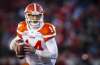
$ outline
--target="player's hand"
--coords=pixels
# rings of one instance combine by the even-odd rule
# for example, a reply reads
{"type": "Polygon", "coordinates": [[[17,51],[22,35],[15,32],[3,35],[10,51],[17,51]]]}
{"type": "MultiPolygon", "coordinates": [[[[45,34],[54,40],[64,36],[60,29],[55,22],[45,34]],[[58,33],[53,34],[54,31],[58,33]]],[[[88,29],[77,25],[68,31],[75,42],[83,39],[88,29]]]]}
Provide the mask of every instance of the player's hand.
{"type": "Polygon", "coordinates": [[[18,41],[17,39],[14,47],[14,50],[16,54],[19,54],[23,52],[23,49],[22,49],[24,45],[24,44],[23,40],[19,39],[18,41]]]}
{"type": "Polygon", "coordinates": [[[24,46],[24,52],[29,53],[35,53],[36,49],[30,45],[26,46],[24,46]]]}
{"type": "Polygon", "coordinates": [[[18,59],[23,59],[25,56],[23,46],[24,48],[24,44],[23,40],[19,39],[20,40],[15,40],[15,42],[13,46],[13,49],[16,54],[16,57],[20,58],[18,59]]]}

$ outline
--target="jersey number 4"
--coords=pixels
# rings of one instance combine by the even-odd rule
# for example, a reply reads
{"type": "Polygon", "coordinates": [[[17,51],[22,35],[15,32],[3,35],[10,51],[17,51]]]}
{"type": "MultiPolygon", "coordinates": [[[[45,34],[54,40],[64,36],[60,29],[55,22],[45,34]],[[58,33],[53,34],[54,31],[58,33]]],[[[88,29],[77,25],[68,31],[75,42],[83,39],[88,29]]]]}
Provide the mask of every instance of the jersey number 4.
{"type": "Polygon", "coordinates": [[[37,41],[36,45],[33,47],[36,49],[43,50],[41,43],[41,41],[37,41]]]}

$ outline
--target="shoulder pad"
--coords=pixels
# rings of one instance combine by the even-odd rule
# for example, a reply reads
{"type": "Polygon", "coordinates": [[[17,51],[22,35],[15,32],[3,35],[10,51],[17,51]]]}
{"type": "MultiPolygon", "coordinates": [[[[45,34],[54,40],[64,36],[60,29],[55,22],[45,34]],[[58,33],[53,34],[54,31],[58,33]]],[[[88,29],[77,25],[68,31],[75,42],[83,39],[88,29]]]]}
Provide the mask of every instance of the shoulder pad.
{"type": "Polygon", "coordinates": [[[22,33],[20,32],[24,32],[27,28],[26,22],[24,21],[23,21],[19,23],[17,28],[17,32],[22,33]]]}
{"type": "Polygon", "coordinates": [[[45,23],[43,27],[42,26],[42,30],[41,28],[40,31],[43,35],[45,37],[51,37],[56,35],[56,31],[54,25],[53,25],[49,23],[45,23]]]}

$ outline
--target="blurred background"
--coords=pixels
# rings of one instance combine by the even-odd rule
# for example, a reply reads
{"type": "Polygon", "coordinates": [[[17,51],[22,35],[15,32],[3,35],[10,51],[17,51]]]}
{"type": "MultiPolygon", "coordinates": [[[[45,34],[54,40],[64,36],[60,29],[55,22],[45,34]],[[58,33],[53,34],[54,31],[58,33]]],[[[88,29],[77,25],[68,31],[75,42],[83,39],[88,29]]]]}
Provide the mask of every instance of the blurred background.
{"type": "Polygon", "coordinates": [[[56,39],[59,51],[59,54],[56,65],[100,65],[100,0],[34,0],[0,0],[0,65],[25,65],[24,62],[20,62],[15,56],[15,54],[13,51],[9,50],[9,44],[10,42],[16,34],[16,29],[17,25],[20,21],[24,20],[24,10],[27,4],[34,2],[38,2],[39,3],[44,7],[45,11],[45,21],[49,22],[55,25],[56,27],[57,34],[56,39]]]}

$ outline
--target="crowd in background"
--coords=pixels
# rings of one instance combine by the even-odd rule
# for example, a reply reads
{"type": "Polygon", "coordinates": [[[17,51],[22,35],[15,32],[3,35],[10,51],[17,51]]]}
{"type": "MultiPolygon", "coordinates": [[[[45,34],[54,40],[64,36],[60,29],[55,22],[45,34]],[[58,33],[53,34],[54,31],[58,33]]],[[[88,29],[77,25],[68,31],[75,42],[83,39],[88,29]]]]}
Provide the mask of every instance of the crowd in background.
{"type": "MultiPolygon", "coordinates": [[[[57,44],[58,46],[59,54],[56,65],[100,65],[100,28],[100,1],[98,0],[49,0],[35,0],[39,2],[38,3],[42,4],[45,10],[44,17],[45,15],[44,20],[47,22],[49,22],[55,25],[56,27],[57,36],[56,37],[57,44]]],[[[0,65],[21,65],[21,62],[16,58],[14,52],[10,50],[9,49],[9,44],[11,40],[12,40],[15,35],[16,37],[16,29],[17,25],[20,21],[24,20],[24,10],[26,6],[27,5],[32,2],[34,2],[34,0],[0,0],[0,65]]]]}

